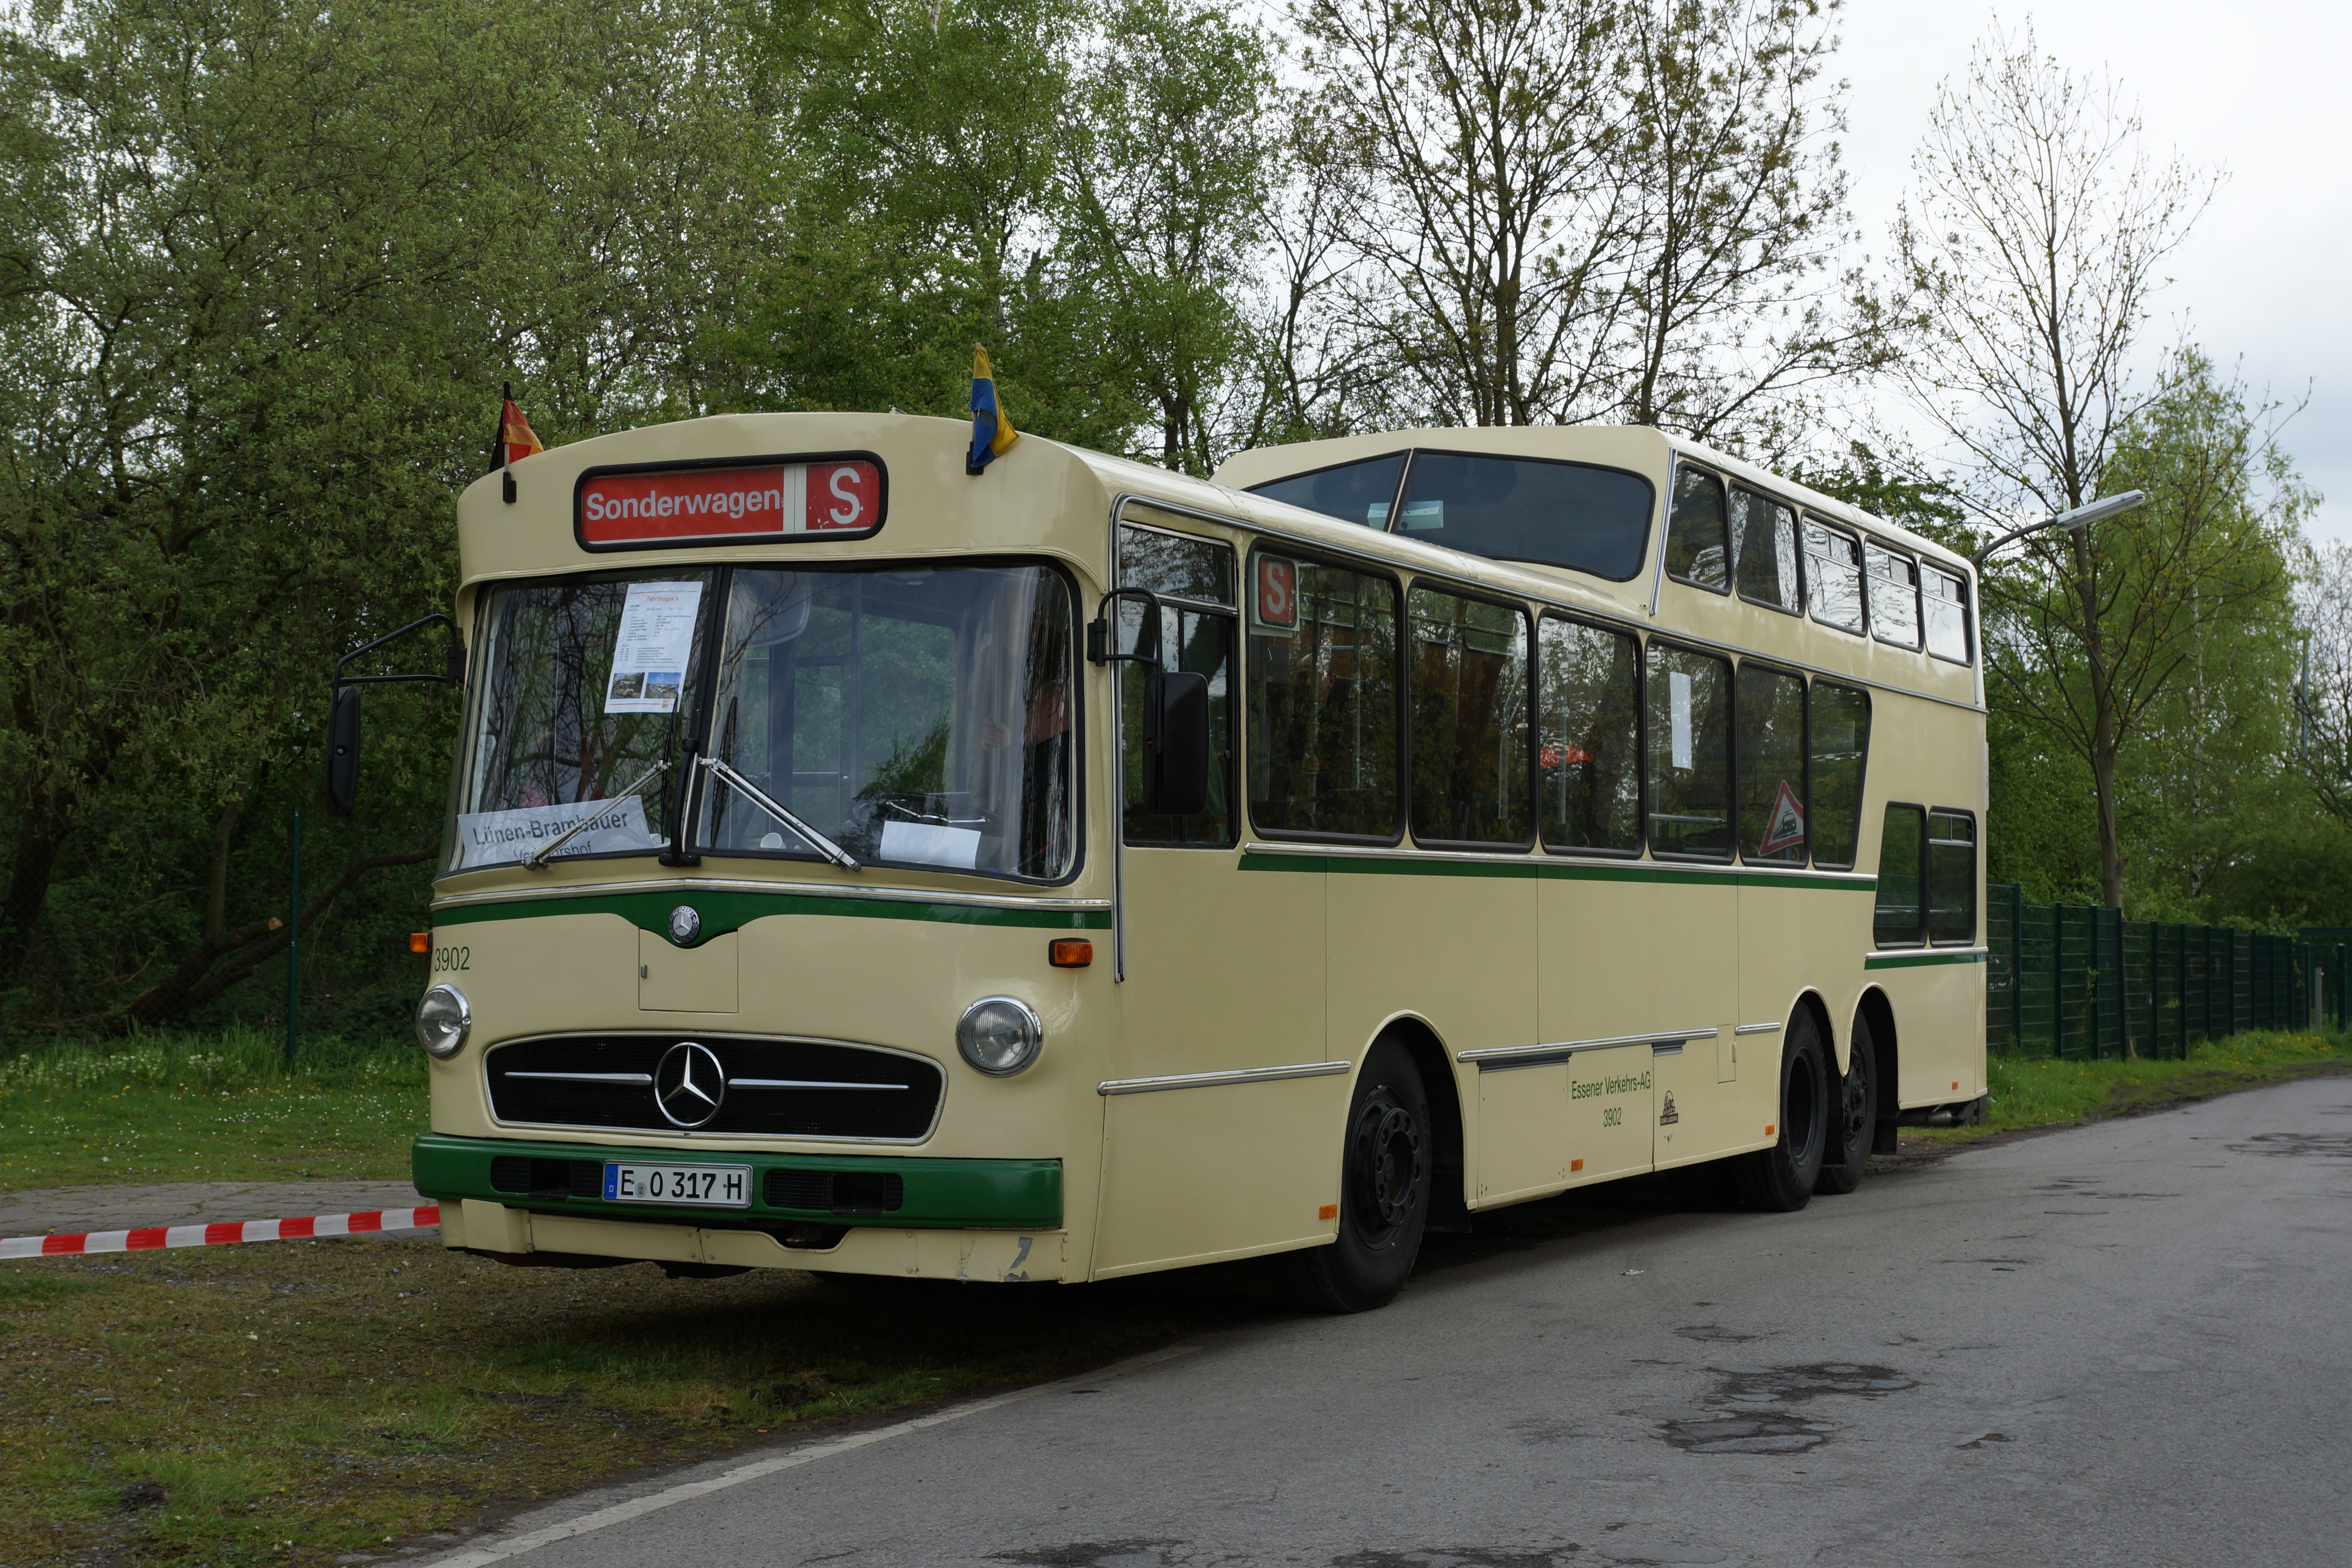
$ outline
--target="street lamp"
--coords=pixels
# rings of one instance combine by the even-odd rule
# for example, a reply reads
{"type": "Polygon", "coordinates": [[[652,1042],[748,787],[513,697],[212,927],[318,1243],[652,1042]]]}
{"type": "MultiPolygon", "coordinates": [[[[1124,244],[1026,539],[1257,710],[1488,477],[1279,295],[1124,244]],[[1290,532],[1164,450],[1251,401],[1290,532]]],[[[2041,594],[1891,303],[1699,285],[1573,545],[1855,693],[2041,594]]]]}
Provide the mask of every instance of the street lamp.
{"type": "Polygon", "coordinates": [[[1983,547],[1972,558],[1972,565],[1980,569],[1986,559],[1998,549],[2016,540],[2049,530],[2074,531],[2099,521],[2126,512],[2145,503],[2147,498],[2145,492],[2136,489],[2086,504],[2010,531],[1983,547]]]}

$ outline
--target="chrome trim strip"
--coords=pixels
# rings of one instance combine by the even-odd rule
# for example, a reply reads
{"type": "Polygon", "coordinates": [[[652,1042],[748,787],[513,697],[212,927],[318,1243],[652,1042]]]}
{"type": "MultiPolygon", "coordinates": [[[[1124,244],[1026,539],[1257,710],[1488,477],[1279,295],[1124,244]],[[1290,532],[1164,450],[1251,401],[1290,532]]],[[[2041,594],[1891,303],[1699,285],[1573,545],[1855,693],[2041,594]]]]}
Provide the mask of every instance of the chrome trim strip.
{"type": "Polygon", "coordinates": [[[1875,887],[1876,876],[1848,871],[1781,869],[1733,862],[1662,860],[1634,856],[1581,856],[1524,847],[1467,852],[1421,848],[1409,841],[1390,847],[1362,846],[1308,840],[1270,842],[1251,840],[1239,845],[1244,854],[1307,855],[1374,859],[1411,858],[1416,860],[1487,865],[1522,863],[1580,867],[1623,867],[1710,873],[1732,872],[1791,884],[1809,882],[1843,883],[1860,888],[1875,887]]]}
{"type": "Polygon", "coordinates": [[[1685,1041],[1715,1037],[1721,1033],[1720,1026],[1700,1029],[1678,1030],[1654,1030],[1636,1034],[1560,1042],[1471,1049],[1456,1052],[1455,1060],[1465,1063],[1516,1060],[1552,1055],[1561,1059],[1576,1052],[1641,1044],[1672,1043],[1678,1046],[1685,1041]]]}
{"type": "Polygon", "coordinates": [[[1345,1074],[1353,1065],[1348,1061],[1320,1062],[1203,1073],[1102,1081],[1097,1085],[1097,1095],[1105,1097],[1151,1092],[1171,1089],[1272,1081],[1345,1074]]]}
{"type": "Polygon", "coordinates": [[[1782,1028],[1782,1023],[1777,1022],[1761,1023],[1736,1026],[1733,1031],[1734,1037],[1740,1037],[1774,1032],[1782,1028]]]}
{"type": "Polygon", "coordinates": [[[1032,898],[886,887],[848,886],[730,879],[658,878],[627,881],[522,887],[438,896],[431,903],[434,910],[483,903],[650,892],[745,892],[946,904],[1010,910],[1088,910],[1110,909],[1110,899],[1032,898]]]}
{"type": "Polygon", "coordinates": [[[1888,950],[1874,949],[1866,951],[1863,957],[1864,961],[1927,955],[1942,955],[1990,954],[1988,946],[1909,946],[1888,950]]]}
{"type": "Polygon", "coordinates": [[[641,1073],[604,1073],[521,1070],[504,1073],[504,1078],[644,1085],[650,1085],[653,1080],[652,1075],[641,1073]]]}
{"type": "Polygon", "coordinates": [[[887,1090],[905,1091],[912,1086],[895,1083],[862,1083],[811,1080],[783,1080],[730,1078],[726,1080],[726,1088],[793,1089],[887,1090]]]}

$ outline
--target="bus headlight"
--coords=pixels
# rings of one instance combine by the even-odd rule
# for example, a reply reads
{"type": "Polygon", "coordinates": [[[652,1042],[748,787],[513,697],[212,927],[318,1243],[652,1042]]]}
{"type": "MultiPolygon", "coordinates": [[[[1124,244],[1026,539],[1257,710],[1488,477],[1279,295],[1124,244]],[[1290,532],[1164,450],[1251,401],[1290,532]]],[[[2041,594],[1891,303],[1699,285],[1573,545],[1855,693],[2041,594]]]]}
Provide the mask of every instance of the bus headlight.
{"type": "Polygon", "coordinates": [[[420,1001],[415,1015],[415,1033],[420,1045],[430,1055],[442,1060],[454,1057],[466,1044],[471,1026],[470,1006],[462,993],[453,986],[444,984],[430,987],[420,1001]]]}
{"type": "Polygon", "coordinates": [[[1022,1070],[1034,1061],[1042,1047],[1043,1029],[1037,1016],[1026,1005],[1014,998],[996,996],[980,999],[966,1009],[956,1026],[957,1045],[962,1057],[978,1070],[992,1076],[1010,1076],[1022,1070]]]}

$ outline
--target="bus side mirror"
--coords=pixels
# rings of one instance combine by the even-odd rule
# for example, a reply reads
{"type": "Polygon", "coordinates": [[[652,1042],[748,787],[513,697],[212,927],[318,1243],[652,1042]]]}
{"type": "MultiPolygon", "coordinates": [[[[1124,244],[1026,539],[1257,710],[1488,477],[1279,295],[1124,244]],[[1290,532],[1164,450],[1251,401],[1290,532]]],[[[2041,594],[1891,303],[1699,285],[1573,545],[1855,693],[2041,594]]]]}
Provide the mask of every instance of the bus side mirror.
{"type": "Polygon", "coordinates": [[[337,816],[350,817],[354,806],[360,763],[362,730],[361,692],[357,686],[343,686],[336,691],[331,711],[326,773],[326,792],[331,811],[337,816]]]}
{"type": "Polygon", "coordinates": [[[1207,679],[1200,673],[1155,669],[1149,670],[1146,682],[1143,810],[1156,815],[1186,816],[1202,811],[1207,806],[1211,752],[1207,679]]]}

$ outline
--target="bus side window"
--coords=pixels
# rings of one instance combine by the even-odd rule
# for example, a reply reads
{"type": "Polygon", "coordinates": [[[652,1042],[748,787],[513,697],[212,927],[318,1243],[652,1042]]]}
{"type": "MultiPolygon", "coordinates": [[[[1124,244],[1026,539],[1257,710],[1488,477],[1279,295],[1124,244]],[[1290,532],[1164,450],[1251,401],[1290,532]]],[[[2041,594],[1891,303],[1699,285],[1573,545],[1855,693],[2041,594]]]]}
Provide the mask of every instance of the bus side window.
{"type": "Polygon", "coordinates": [[[1865,542],[1864,552],[1869,584],[1868,608],[1872,632],[1876,640],[1914,650],[1919,647],[1919,614],[1916,565],[1909,559],[1865,542]]]}
{"type": "Polygon", "coordinates": [[[1677,580],[1720,594],[1728,592],[1727,527],[1724,488],[1720,479],[1705,470],[1685,467],[1676,469],[1673,509],[1666,545],[1666,571],[1677,580]]]}
{"type": "Polygon", "coordinates": [[[1524,612],[1416,587],[1410,592],[1408,663],[1412,826],[1416,840],[1525,847],[1530,837],[1528,749],[1528,629],[1524,612]]]}
{"type": "Polygon", "coordinates": [[[1259,551],[1252,553],[1246,672],[1248,798],[1254,826],[1269,834],[1312,834],[1395,840],[1400,831],[1396,663],[1397,589],[1383,577],[1259,551]]]}
{"type": "Polygon", "coordinates": [[[1925,812],[1917,805],[1891,805],[1886,807],[1877,873],[1874,939],[1878,947],[1917,945],[1922,940],[1921,887],[1925,867],[1925,812]]]}
{"type": "Polygon", "coordinates": [[[1731,533],[1738,589],[1742,598],[1794,614],[1801,611],[1795,513],[1789,508],[1744,489],[1734,489],[1731,499],[1731,533]]]}
{"type": "Polygon", "coordinates": [[[1741,855],[1747,860],[1802,865],[1806,859],[1808,833],[1805,814],[1805,689],[1801,678],[1743,661],[1737,673],[1737,765],[1738,780],[1741,855]]]}
{"type": "Polygon", "coordinates": [[[1928,935],[1931,943],[1973,944],[1977,929],[1977,889],[1974,818],[1967,813],[1938,808],[1927,815],[1928,935]]]}
{"type": "MultiPolygon", "coordinates": [[[[1201,673],[1208,681],[1211,751],[1208,805],[1202,812],[1182,817],[1148,813],[1142,809],[1145,665],[1119,662],[1126,843],[1139,846],[1229,847],[1237,840],[1231,802],[1234,744],[1232,680],[1237,621],[1234,605],[1234,552],[1223,542],[1145,527],[1121,526],[1118,543],[1120,585],[1148,589],[1162,597],[1160,653],[1168,668],[1201,673]]],[[[1150,651],[1150,640],[1142,625],[1147,607],[1136,600],[1118,602],[1119,649],[1150,651]]]]}
{"type": "Polygon", "coordinates": [[[1655,855],[1728,859],[1732,853],[1730,752],[1732,680],[1728,661],[1654,641],[1649,644],[1646,683],[1647,730],[1646,773],[1650,844],[1655,855]]]}
{"type": "Polygon", "coordinates": [[[1863,587],[1859,544],[1853,536],[1810,516],[1804,520],[1805,571],[1812,616],[1816,622],[1858,635],[1864,630],[1863,587]]]}
{"type": "Polygon", "coordinates": [[[1817,680],[1811,688],[1809,716],[1809,770],[1811,794],[1808,815],[1815,866],[1825,868],[1850,869],[1854,865],[1870,723],[1870,699],[1864,690],[1817,680]]]}
{"type": "Polygon", "coordinates": [[[1543,845],[1550,849],[1638,854],[1642,847],[1638,758],[1640,647],[1634,636],[1549,616],[1540,623],[1538,777],[1543,845]]]}
{"type": "Polygon", "coordinates": [[[1969,663],[1966,584],[1960,577],[1929,566],[1924,572],[1925,633],[1928,653],[1937,658],[1961,664],[1969,663]]]}

